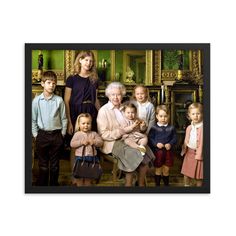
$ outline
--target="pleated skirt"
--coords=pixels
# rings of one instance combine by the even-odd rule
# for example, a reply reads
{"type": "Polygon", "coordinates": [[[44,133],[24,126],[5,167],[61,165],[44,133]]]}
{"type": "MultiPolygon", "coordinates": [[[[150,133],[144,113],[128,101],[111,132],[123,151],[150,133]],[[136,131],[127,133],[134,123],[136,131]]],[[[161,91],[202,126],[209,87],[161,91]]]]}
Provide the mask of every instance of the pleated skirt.
{"type": "Polygon", "coordinates": [[[203,179],[203,161],[201,160],[196,160],[195,157],[195,150],[188,148],[186,155],[185,155],[181,171],[182,174],[191,178],[198,179],[203,179]]]}

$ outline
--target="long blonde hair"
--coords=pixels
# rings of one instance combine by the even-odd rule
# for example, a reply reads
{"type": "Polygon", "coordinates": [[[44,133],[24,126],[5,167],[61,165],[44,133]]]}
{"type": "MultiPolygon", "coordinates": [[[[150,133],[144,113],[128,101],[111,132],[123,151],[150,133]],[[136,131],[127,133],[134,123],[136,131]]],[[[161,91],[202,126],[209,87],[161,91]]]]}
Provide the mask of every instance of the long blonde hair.
{"type": "Polygon", "coordinates": [[[92,118],[90,114],[88,113],[82,113],[77,117],[75,125],[75,132],[79,131],[80,130],[79,125],[80,120],[82,117],[89,118],[92,124],[92,118]]]}
{"type": "Polygon", "coordinates": [[[96,67],[95,58],[93,52],[89,50],[84,50],[79,52],[74,62],[73,74],[79,74],[81,72],[81,68],[80,59],[83,59],[88,56],[92,58],[93,62],[93,64],[90,70],[89,78],[93,83],[97,81],[98,79],[97,69],[96,67]]]}

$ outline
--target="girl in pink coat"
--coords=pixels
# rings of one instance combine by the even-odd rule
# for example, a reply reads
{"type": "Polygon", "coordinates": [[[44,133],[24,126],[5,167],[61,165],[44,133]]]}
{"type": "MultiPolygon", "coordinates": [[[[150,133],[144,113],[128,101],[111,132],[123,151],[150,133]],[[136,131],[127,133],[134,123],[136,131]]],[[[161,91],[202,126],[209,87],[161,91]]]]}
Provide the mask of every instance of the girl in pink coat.
{"type": "Polygon", "coordinates": [[[190,184],[190,179],[195,179],[196,181],[196,185],[198,186],[202,186],[203,174],[203,157],[202,153],[203,147],[203,106],[199,103],[193,103],[189,106],[188,110],[188,114],[189,118],[191,121],[191,125],[188,126],[186,130],[185,140],[183,146],[181,154],[182,156],[185,155],[183,163],[181,172],[184,176],[184,183],[186,187],[191,185],[190,184]]]}
{"type": "MultiPolygon", "coordinates": [[[[92,116],[88,113],[81,113],[77,118],[75,126],[75,132],[72,139],[70,144],[72,148],[75,148],[75,158],[81,161],[83,161],[83,160],[88,163],[92,163],[96,162],[99,163],[99,159],[97,156],[97,152],[95,147],[102,147],[103,143],[102,139],[98,133],[94,131],[91,131],[92,123],[92,116]]],[[[92,182],[93,179],[83,176],[75,179],[75,182],[78,187],[81,186],[89,186],[93,183],[92,182]]]]}

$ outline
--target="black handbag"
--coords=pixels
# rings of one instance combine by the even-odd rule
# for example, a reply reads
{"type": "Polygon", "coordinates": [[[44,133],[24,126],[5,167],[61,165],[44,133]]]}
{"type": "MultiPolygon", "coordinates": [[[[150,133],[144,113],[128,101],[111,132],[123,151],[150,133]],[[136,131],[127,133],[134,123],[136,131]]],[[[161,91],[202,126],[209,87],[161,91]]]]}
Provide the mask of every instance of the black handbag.
{"type": "Polygon", "coordinates": [[[72,173],[74,178],[83,178],[96,179],[100,179],[103,171],[102,170],[101,166],[98,160],[96,160],[97,158],[98,157],[94,155],[94,151],[95,147],[93,146],[92,145],[93,151],[93,156],[89,156],[89,158],[91,161],[86,160],[86,157],[88,158],[87,156],[84,156],[85,146],[83,146],[82,155],[82,160],[78,158],[76,160],[73,169],[72,173]]]}

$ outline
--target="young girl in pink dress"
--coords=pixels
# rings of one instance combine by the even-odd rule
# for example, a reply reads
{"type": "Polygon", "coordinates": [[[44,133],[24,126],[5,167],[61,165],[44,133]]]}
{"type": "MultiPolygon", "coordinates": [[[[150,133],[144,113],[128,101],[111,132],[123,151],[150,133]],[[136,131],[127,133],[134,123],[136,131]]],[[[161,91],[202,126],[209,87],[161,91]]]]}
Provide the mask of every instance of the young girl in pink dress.
{"type": "Polygon", "coordinates": [[[122,136],[122,140],[124,140],[124,143],[128,145],[133,148],[137,149],[142,153],[140,154],[144,155],[146,151],[145,145],[146,146],[148,142],[147,134],[146,136],[145,132],[147,129],[145,122],[137,117],[137,110],[136,106],[132,103],[126,103],[124,106],[123,113],[127,124],[126,128],[128,126],[133,130],[129,133],[122,136]]]}
{"type": "Polygon", "coordinates": [[[183,163],[181,172],[184,176],[184,182],[185,186],[190,186],[190,179],[195,179],[196,181],[196,185],[198,186],[202,186],[203,174],[203,156],[202,152],[203,148],[203,106],[199,103],[193,103],[189,106],[188,111],[188,116],[191,121],[191,125],[188,126],[186,130],[185,140],[183,146],[182,150],[181,155],[185,155],[183,163]]]}
{"type": "MultiPolygon", "coordinates": [[[[90,114],[86,113],[81,113],[78,117],[76,121],[75,127],[75,131],[76,131],[71,141],[71,147],[76,149],[75,150],[75,159],[83,160],[83,159],[87,162],[93,162],[95,161],[90,159],[94,157],[96,162],[100,162],[97,156],[97,152],[95,147],[102,147],[103,143],[102,139],[95,131],[91,131],[92,123],[92,118],[90,114]]],[[[82,177],[80,178],[75,179],[77,187],[78,186],[87,186],[91,185],[92,179],[82,177]]]]}

